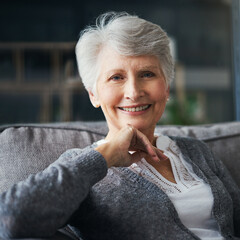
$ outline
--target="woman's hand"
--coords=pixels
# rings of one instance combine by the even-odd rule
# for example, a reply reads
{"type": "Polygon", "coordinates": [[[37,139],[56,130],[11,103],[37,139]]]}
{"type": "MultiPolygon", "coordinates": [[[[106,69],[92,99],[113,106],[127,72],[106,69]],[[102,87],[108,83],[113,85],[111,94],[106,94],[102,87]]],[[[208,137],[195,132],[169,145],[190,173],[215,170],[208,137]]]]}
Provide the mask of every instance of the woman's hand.
{"type": "Polygon", "coordinates": [[[131,126],[126,126],[120,130],[117,134],[106,143],[99,146],[95,149],[102,154],[106,161],[108,166],[109,167],[113,166],[118,167],[125,167],[129,166],[133,163],[141,160],[141,158],[149,156],[155,161],[165,160],[167,158],[160,150],[153,146],[145,135],[135,128],[131,126]],[[134,151],[132,154],[128,151],[134,151]]]}

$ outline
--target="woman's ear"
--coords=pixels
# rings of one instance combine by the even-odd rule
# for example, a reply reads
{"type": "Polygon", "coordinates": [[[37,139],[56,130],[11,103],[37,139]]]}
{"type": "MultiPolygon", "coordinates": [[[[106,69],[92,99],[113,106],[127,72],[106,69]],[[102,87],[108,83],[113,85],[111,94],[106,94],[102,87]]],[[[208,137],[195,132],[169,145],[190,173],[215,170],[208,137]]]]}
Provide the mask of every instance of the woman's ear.
{"type": "Polygon", "coordinates": [[[100,107],[100,103],[96,95],[90,90],[88,90],[89,97],[92,104],[95,108],[96,108],[100,107]]]}

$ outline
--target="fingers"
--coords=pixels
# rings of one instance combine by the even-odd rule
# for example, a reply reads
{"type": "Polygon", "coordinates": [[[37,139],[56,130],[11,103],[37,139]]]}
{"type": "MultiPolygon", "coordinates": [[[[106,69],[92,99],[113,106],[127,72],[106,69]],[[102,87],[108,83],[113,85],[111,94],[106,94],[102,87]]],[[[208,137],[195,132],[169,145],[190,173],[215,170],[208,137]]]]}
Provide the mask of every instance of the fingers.
{"type": "Polygon", "coordinates": [[[129,127],[133,133],[133,136],[132,141],[130,147],[131,148],[138,152],[139,152],[149,155],[152,159],[153,160],[158,162],[162,160],[164,160],[163,161],[168,159],[169,158],[162,153],[164,152],[160,150],[152,145],[152,144],[149,140],[143,133],[129,125],[129,127]]]}
{"type": "Polygon", "coordinates": [[[109,137],[108,142],[104,145],[98,147],[95,149],[103,155],[107,162],[109,167],[114,166],[118,167],[123,166],[130,166],[134,162],[140,161],[143,158],[151,157],[152,160],[158,162],[167,158],[162,152],[162,151],[153,146],[147,137],[141,132],[137,129],[129,125],[122,129],[113,136],[109,137]],[[129,151],[134,151],[134,154],[129,154],[129,151]]]}
{"type": "Polygon", "coordinates": [[[157,152],[157,148],[154,148],[154,147],[147,137],[142,133],[138,130],[130,126],[131,127],[133,132],[133,137],[130,146],[130,148],[134,149],[136,151],[141,151],[151,156],[151,158],[155,161],[159,161],[159,158],[157,152]]]}
{"type": "MultiPolygon", "coordinates": [[[[145,158],[150,155],[149,154],[145,152],[141,151],[137,151],[130,155],[132,156],[130,157],[132,162],[137,162],[141,160],[143,158],[145,158]]],[[[153,160],[157,162],[161,161],[165,161],[169,158],[165,155],[164,155],[162,151],[154,147],[157,157],[152,157],[153,160]]]]}
{"type": "Polygon", "coordinates": [[[165,155],[164,155],[163,151],[162,151],[159,149],[155,147],[154,147],[159,159],[161,160],[159,161],[164,161],[168,159],[169,158],[165,155]]]}
{"type": "Polygon", "coordinates": [[[147,145],[148,155],[150,155],[153,160],[159,162],[157,161],[161,161],[160,160],[158,153],[158,150],[153,147],[151,143],[150,147],[149,145],[147,145]]]}

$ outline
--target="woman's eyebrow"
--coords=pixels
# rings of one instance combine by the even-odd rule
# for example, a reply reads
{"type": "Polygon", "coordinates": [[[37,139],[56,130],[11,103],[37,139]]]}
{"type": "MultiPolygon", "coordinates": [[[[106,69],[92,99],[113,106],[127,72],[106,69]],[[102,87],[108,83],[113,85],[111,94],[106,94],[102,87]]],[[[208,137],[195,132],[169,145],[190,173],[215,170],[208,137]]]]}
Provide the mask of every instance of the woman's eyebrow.
{"type": "Polygon", "coordinates": [[[104,72],[104,75],[110,75],[118,73],[122,73],[126,72],[122,69],[119,69],[115,68],[117,69],[106,70],[108,71],[104,72]]]}
{"type": "MultiPolygon", "coordinates": [[[[155,70],[159,69],[159,66],[153,65],[148,65],[150,66],[145,66],[141,67],[141,66],[137,69],[135,69],[139,72],[146,71],[155,70]]],[[[107,70],[107,71],[103,73],[103,74],[108,76],[114,74],[119,73],[123,73],[127,72],[125,70],[120,68],[116,68],[116,69],[107,70]]]]}

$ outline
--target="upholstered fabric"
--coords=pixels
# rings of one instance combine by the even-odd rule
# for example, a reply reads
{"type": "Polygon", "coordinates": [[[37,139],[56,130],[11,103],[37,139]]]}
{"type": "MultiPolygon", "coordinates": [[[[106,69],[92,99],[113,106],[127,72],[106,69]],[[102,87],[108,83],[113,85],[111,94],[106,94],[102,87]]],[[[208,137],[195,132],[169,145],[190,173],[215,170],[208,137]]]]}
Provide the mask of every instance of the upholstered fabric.
{"type": "Polygon", "coordinates": [[[14,183],[24,179],[31,173],[35,173],[44,169],[51,163],[57,159],[65,150],[72,148],[83,148],[95,141],[104,137],[107,130],[106,128],[101,134],[101,127],[98,127],[98,124],[94,125],[88,124],[81,124],[71,123],[73,124],[39,125],[25,125],[2,127],[0,135],[0,192],[4,191],[14,183]]]}
{"type": "MultiPolygon", "coordinates": [[[[0,127],[0,192],[4,191],[16,182],[25,179],[28,175],[42,170],[55,160],[66,150],[72,148],[82,148],[104,137],[108,130],[105,122],[71,122],[69,123],[33,124],[6,125],[0,127]]],[[[176,136],[187,136],[204,140],[210,147],[216,156],[222,160],[239,186],[240,186],[240,178],[239,174],[240,164],[240,152],[238,148],[240,147],[240,122],[225,123],[208,125],[188,126],[157,126],[156,131],[167,135],[176,136]]]]}

